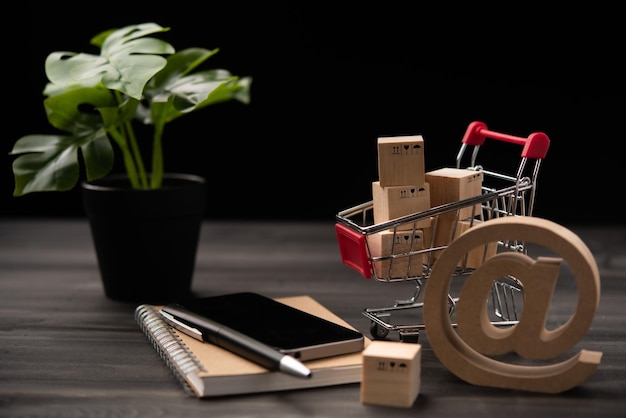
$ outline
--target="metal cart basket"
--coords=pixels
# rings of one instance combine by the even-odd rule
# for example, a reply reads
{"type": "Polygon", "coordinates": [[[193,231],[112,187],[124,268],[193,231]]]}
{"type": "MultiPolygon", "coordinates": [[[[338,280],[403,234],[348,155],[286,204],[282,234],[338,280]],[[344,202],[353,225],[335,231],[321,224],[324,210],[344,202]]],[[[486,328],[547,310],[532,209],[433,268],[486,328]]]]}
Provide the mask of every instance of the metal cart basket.
{"type": "MultiPolygon", "coordinates": [[[[541,162],[545,157],[551,140],[541,132],[533,133],[526,138],[490,131],[483,122],[473,122],[468,126],[456,158],[456,169],[462,167],[466,150],[471,149],[470,165],[463,168],[482,173],[481,193],[475,196],[437,206],[383,222],[374,223],[373,200],[337,213],[335,226],[342,262],[366,278],[388,283],[403,282],[413,284],[410,297],[395,300],[391,306],[364,309],[362,313],[371,321],[371,334],[376,339],[383,339],[392,331],[398,332],[400,340],[416,342],[424,325],[412,315],[403,322],[393,321],[392,316],[401,316],[402,311],[423,308],[424,304],[422,290],[438,257],[456,237],[475,224],[506,216],[532,216],[538,175],[541,162]],[[478,153],[487,138],[523,146],[517,172],[507,175],[499,170],[490,171],[477,163],[478,153]],[[388,245],[380,247],[379,243],[383,234],[387,235],[388,245]]],[[[488,303],[488,310],[492,324],[506,326],[515,325],[523,308],[523,285],[514,277],[507,276],[494,281],[488,303]]],[[[528,252],[524,242],[511,242],[497,241],[472,249],[456,267],[452,283],[462,283],[480,264],[495,253],[505,251],[528,252]]],[[[455,305],[459,300],[452,284],[447,300],[451,323],[455,325],[455,305]]]]}

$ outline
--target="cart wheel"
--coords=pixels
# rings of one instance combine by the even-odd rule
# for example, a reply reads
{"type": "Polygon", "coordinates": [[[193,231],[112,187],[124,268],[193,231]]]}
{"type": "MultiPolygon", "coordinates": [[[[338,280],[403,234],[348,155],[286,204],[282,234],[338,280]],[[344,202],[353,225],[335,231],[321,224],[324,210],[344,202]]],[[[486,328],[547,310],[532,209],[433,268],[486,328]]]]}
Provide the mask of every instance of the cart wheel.
{"type": "Polygon", "coordinates": [[[388,335],[389,331],[389,330],[381,326],[377,323],[375,322],[371,322],[370,327],[370,332],[373,338],[376,339],[383,339],[388,335]]]}

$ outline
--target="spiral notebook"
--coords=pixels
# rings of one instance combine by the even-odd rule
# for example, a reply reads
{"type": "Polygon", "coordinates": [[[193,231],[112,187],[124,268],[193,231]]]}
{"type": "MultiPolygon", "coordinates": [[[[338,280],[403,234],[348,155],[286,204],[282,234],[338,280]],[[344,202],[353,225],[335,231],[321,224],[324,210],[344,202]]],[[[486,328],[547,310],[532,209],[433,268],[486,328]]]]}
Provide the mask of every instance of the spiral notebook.
{"type": "MultiPolygon", "coordinates": [[[[336,385],[361,383],[362,357],[361,352],[309,361],[305,363],[313,373],[313,378],[303,379],[291,376],[281,372],[270,371],[232,353],[214,345],[202,342],[177,331],[166,323],[159,313],[160,306],[142,304],[135,309],[135,317],[141,329],[161,357],[189,394],[201,398],[292,390],[336,385]]],[[[351,328],[351,326],[308,295],[276,299],[288,305],[351,328]]],[[[366,337],[365,346],[370,342],[366,337]]]]}

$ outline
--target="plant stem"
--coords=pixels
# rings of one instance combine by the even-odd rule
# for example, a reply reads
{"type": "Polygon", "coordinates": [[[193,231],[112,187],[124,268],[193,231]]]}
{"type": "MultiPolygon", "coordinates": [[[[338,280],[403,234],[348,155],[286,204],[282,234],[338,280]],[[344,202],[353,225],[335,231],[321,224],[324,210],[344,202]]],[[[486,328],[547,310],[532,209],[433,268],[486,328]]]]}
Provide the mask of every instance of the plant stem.
{"type": "Polygon", "coordinates": [[[164,129],[164,124],[160,123],[155,123],[154,127],[153,146],[152,162],[151,183],[151,188],[160,188],[162,183],[163,174],[164,168],[163,160],[162,143],[162,136],[164,129]]]}
{"type": "MultiPolygon", "coordinates": [[[[132,151],[132,155],[134,159],[136,165],[132,165],[136,168],[135,176],[137,177],[138,172],[138,181],[142,188],[148,188],[148,184],[145,169],[143,162],[142,156],[137,142],[135,133],[131,123],[127,122],[124,126],[125,135],[128,139],[132,151]]],[[[128,172],[128,166],[127,169],[128,172]]],[[[129,175],[130,178],[130,172],[129,175]]]]}
{"type": "Polygon", "coordinates": [[[116,142],[120,148],[123,158],[126,171],[132,187],[136,189],[141,188],[138,180],[137,171],[134,161],[133,157],[127,145],[126,140],[124,135],[120,133],[117,129],[111,129],[107,131],[116,142]]]}

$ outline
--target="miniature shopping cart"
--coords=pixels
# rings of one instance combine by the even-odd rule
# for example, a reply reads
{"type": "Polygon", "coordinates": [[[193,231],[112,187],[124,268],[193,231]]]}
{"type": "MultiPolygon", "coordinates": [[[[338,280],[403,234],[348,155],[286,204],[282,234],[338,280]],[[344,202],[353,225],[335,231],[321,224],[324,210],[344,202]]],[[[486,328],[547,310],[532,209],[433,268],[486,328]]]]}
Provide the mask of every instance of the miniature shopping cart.
{"type": "MultiPolygon", "coordinates": [[[[366,278],[388,283],[410,283],[411,296],[395,300],[390,307],[364,308],[362,313],[371,321],[370,332],[375,339],[385,339],[390,331],[398,332],[401,341],[416,342],[424,324],[407,313],[424,306],[422,291],[436,261],[449,244],[464,231],[476,224],[507,216],[532,216],[539,169],[549,147],[550,139],[539,131],[525,138],[489,131],[483,122],[473,122],[468,127],[456,158],[456,169],[470,170],[482,175],[480,189],[476,195],[382,222],[374,223],[374,200],[342,211],[336,215],[336,233],[343,263],[366,278]],[[498,170],[491,171],[477,164],[478,153],[487,138],[523,146],[516,173],[506,174],[498,170]],[[462,167],[467,149],[472,149],[469,166],[462,167]],[[381,245],[383,239],[388,244],[381,245]]],[[[497,326],[511,326],[516,324],[523,308],[523,284],[514,277],[506,276],[494,281],[488,301],[488,310],[491,323],[497,326]]],[[[458,301],[458,286],[489,257],[504,250],[526,254],[528,249],[524,242],[499,241],[486,243],[469,251],[455,267],[447,302],[451,323],[455,326],[455,306],[458,301]]]]}

